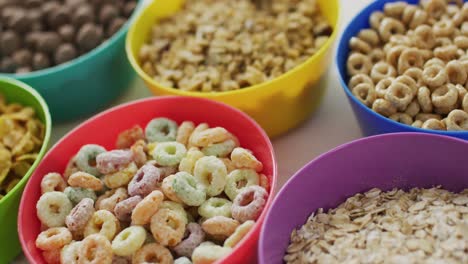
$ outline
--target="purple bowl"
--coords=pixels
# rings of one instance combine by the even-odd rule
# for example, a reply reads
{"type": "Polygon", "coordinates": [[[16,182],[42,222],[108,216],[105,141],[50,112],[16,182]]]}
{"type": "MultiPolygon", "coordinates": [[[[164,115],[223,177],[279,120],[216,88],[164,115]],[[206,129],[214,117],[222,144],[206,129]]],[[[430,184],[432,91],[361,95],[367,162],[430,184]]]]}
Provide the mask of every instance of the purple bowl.
{"type": "Polygon", "coordinates": [[[267,216],[261,231],[259,247],[259,264],[272,264],[283,263],[282,259],[289,242],[291,232],[305,223],[310,214],[319,208],[327,209],[335,207],[344,201],[348,197],[375,187],[385,190],[389,190],[395,187],[407,189],[414,187],[422,187],[427,188],[440,185],[451,191],[460,191],[468,187],[468,142],[450,137],[420,133],[398,133],[381,135],[362,139],[344,145],[322,155],[309,163],[295,174],[283,187],[278,194],[267,216]]]}

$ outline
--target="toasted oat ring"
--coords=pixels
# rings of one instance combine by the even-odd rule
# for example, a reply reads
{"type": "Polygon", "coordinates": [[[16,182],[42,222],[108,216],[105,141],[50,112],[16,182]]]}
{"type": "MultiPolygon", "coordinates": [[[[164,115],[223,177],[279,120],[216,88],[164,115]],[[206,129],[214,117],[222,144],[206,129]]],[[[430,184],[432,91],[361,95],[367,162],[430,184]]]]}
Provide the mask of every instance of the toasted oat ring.
{"type": "Polygon", "coordinates": [[[403,12],[402,17],[402,19],[403,23],[407,25],[410,29],[414,29],[425,22],[427,19],[427,13],[423,10],[422,10],[415,6],[411,5],[408,5],[403,12]]]}
{"type": "Polygon", "coordinates": [[[113,254],[111,244],[105,236],[97,234],[93,234],[85,238],[82,242],[82,246],[78,249],[80,258],[79,256],[78,264],[112,264],[112,258],[113,254]]]}
{"type": "Polygon", "coordinates": [[[372,28],[376,30],[378,30],[382,21],[385,17],[385,16],[382,12],[378,11],[374,12],[370,15],[369,22],[372,28]]]}
{"type": "Polygon", "coordinates": [[[406,76],[407,76],[413,79],[418,87],[422,86],[422,73],[423,75],[422,69],[416,68],[413,67],[406,70],[403,75],[406,76]]]}
{"type": "Polygon", "coordinates": [[[445,62],[438,58],[434,58],[436,57],[430,59],[424,64],[424,68],[425,68],[436,65],[436,66],[445,67],[445,62]]]}
{"type": "Polygon", "coordinates": [[[360,39],[366,43],[371,46],[375,46],[379,45],[380,41],[380,38],[377,32],[378,31],[376,31],[372,29],[362,29],[358,34],[358,38],[360,39]]]}
{"type": "Polygon", "coordinates": [[[381,61],[384,61],[385,59],[385,54],[383,50],[381,49],[373,49],[368,55],[370,59],[372,64],[375,64],[381,61]]]}
{"type": "Polygon", "coordinates": [[[462,107],[464,111],[468,113],[468,92],[463,98],[462,103],[462,107]]]}
{"type": "Polygon", "coordinates": [[[453,21],[449,20],[441,20],[439,21],[438,21],[434,24],[433,29],[434,35],[437,37],[451,37],[455,30],[455,27],[453,21]]]}
{"type": "Polygon", "coordinates": [[[418,25],[415,30],[415,34],[413,40],[413,45],[414,45],[419,48],[424,49],[432,49],[436,44],[436,39],[434,35],[433,29],[429,26],[424,24],[420,25],[418,25]]]}
{"type": "Polygon", "coordinates": [[[424,9],[428,14],[431,17],[437,19],[439,19],[446,11],[447,4],[446,4],[445,0],[430,0],[426,1],[422,1],[421,3],[424,9]]]}
{"type": "Polygon", "coordinates": [[[385,95],[385,99],[387,100],[395,106],[398,110],[403,111],[404,111],[409,104],[410,104],[414,97],[412,89],[407,85],[403,83],[394,81],[390,86],[387,91],[385,95]]]}
{"type": "Polygon", "coordinates": [[[159,210],[152,216],[151,221],[150,228],[153,235],[156,241],[162,245],[172,247],[177,245],[183,238],[187,224],[185,220],[180,213],[164,208],[159,210]]]}
{"type": "Polygon", "coordinates": [[[449,62],[446,66],[446,72],[448,77],[448,81],[454,84],[465,84],[467,79],[468,75],[463,65],[459,62],[456,60],[454,60],[449,62]]]}
{"type": "Polygon", "coordinates": [[[132,263],[137,264],[149,263],[168,264],[173,264],[173,258],[171,252],[167,248],[156,243],[151,243],[145,245],[136,252],[132,259],[132,263]]]}
{"type": "Polygon", "coordinates": [[[164,199],[164,196],[162,192],[158,190],[153,191],[140,202],[136,206],[133,211],[131,216],[132,224],[137,225],[144,225],[150,222],[151,218],[158,210],[160,206],[164,199]]]}
{"type": "Polygon", "coordinates": [[[430,88],[434,88],[439,87],[446,83],[447,79],[447,75],[444,67],[443,67],[436,65],[431,65],[433,66],[426,67],[424,68],[422,78],[425,84],[430,88]]]}
{"type": "Polygon", "coordinates": [[[431,92],[427,87],[423,86],[418,89],[417,99],[421,108],[421,110],[425,113],[430,113],[433,111],[433,107],[431,99],[431,92]]]}
{"type": "Polygon", "coordinates": [[[386,61],[395,68],[397,68],[398,64],[399,57],[400,57],[403,51],[407,49],[407,47],[406,46],[398,45],[397,46],[391,47],[386,53],[386,61]]]}
{"type": "Polygon", "coordinates": [[[56,191],[63,192],[67,185],[65,181],[62,176],[58,173],[49,173],[44,176],[44,177],[41,182],[41,192],[42,194],[46,192],[56,191]]]}
{"type": "Polygon", "coordinates": [[[368,54],[371,52],[372,48],[370,45],[363,40],[357,37],[352,37],[350,40],[349,45],[351,50],[354,51],[364,54],[368,54]]]}
{"type": "Polygon", "coordinates": [[[371,107],[374,101],[377,99],[377,95],[372,85],[366,83],[362,83],[353,88],[352,92],[355,97],[364,104],[369,107],[371,107]]]}
{"type": "Polygon", "coordinates": [[[445,123],[443,121],[435,119],[428,119],[422,124],[421,128],[425,129],[438,130],[447,130],[445,123]]]}
{"type": "Polygon", "coordinates": [[[374,83],[378,83],[381,80],[390,77],[395,77],[397,74],[397,72],[393,66],[388,63],[384,61],[380,61],[375,64],[372,68],[370,75],[374,83]]]}
{"type": "Polygon", "coordinates": [[[405,113],[398,113],[391,115],[389,118],[397,122],[402,123],[407,125],[411,125],[413,122],[413,121],[412,117],[405,113]]]}
{"type": "Polygon", "coordinates": [[[453,131],[457,131],[468,130],[468,113],[462,110],[454,110],[446,117],[445,122],[447,126],[447,130],[453,131]]]}
{"type": "Polygon", "coordinates": [[[418,49],[414,48],[411,48],[404,50],[401,54],[398,60],[398,73],[403,75],[405,71],[409,69],[414,67],[418,68],[422,68],[424,63],[424,60],[422,54],[418,49]]]}
{"type": "Polygon", "coordinates": [[[103,184],[101,180],[90,174],[85,172],[74,172],[68,179],[68,184],[73,187],[79,187],[89,189],[96,191],[98,191],[102,190],[103,186],[103,184]]]}
{"type": "Polygon", "coordinates": [[[388,88],[390,87],[394,80],[393,76],[388,78],[382,79],[383,80],[379,81],[375,87],[375,91],[377,96],[377,98],[384,98],[388,88]]]}
{"type": "Polygon", "coordinates": [[[404,84],[408,86],[412,91],[413,92],[413,96],[416,96],[418,90],[418,86],[416,82],[412,78],[408,76],[403,75],[398,77],[395,80],[395,82],[399,82],[404,84]]]}
{"type": "Polygon", "coordinates": [[[406,110],[405,109],[405,113],[409,115],[409,116],[413,118],[418,114],[420,113],[421,109],[421,108],[417,100],[418,99],[414,99],[408,106],[406,110]]]}
{"type": "Polygon", "coordinates": [[[409,5],[405,2],[399,1],[401,2],[388,3],[384,5],[384,14],[387,14],[385,15],[395,17],[397,18],[401,17],[404,11],[408,6],[409,5]]]}
{"type": "Polygon", "coordinates": [[[388,117],[396,113],[397,111],[396,107],[395,107],[388,101],[384,99],[380,98],[379,98],[375,100],[372,106],[372,110],[384,116],[388,117]]]}
{"type": "Polygon", "coordinates": [[[404,34],[405,30],[405,26],[399,21],[393,18],[387,17],[385,17],[381,22],[380,26],[379,27],[379,31],[381,39],[385,42],[387,42],[390,40],[391,36],[398,34],[404,34]]]}
{"type": "Polygon", "coordinates": [[[37,238],[35,243],[37,248],[44,250],[50,250],[59,249],[66,245],[70,243],[72,239],[72,234],[67,228],[63,227],[53,227],[55,228],[50,228],[40,233],[37,238]]]}
{"type": "Polygon", "coordinates": [[[458,91],[453,84],[448,84],[440,87],[434,90],[431,95],[432,103],[435,107],[441,108],[450,107],[454,106],[457,103],[458,99],[458,91]]]}
{"type": "Polygon", "coordinates": [[[369,57],[363,54],[359,53],[355,53],[351,54],[347,61],[347,70],[349,75],[351,76],[362,73],[365,74],[369,74],[371,70],[372,66],[372,65],[371,61],[369,57]]]}
{"type": "Polygon", "coordinates": [[[445,45],[441,47],[438,47],[434,49],[434,56],[441,59],[445,61],[448,61],[456,59],[459,56],[458,51],[458,47],[452,44],[448,45],[445,45]]]}

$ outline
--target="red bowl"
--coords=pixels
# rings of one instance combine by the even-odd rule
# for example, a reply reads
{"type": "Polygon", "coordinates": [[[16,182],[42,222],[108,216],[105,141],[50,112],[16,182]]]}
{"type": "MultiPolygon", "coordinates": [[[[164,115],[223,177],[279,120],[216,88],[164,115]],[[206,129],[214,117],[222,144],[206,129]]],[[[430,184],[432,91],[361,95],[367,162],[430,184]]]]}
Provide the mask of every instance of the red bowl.
{"type": "Polygon", "coordinates": [[[24,191],[19,209],[18,224],[19,237],[25,255],[31,263],[41,264],[45,262],[39,249],[35,245],[35,240],[40,231],[40,222],[36,214],[36,203],[41,195],[40,184],[43,176],[50,172],[63,172],[69,159],[85,144],[99,144],[108,149],[114,149],[117,136],[120,132],[137,124],[143,127],[152,119],[156,117],[168,117],[180,123],[186,119],[198,123],[205,122],[212,126],[222,126],[238,137],[242,146],[253,151],[256,156],[264,165],[263,173],[269,177],[271,187],[267,205],[254,227],[241,242],[234,249],[231,253],[218,263],[249,263],[256,262],[257,256],[257,244],[260,230],[267,211],[273,199],[273,193],[277,180],[277,171],[273,148],[269,138],[259,125],[244,113],[224,104],[204,99],[189,97],[154,97],[128,103],[108,110],[88,120],[69,133],[56,144],[48,153],[39,165],[31,177],[24,191]]]}

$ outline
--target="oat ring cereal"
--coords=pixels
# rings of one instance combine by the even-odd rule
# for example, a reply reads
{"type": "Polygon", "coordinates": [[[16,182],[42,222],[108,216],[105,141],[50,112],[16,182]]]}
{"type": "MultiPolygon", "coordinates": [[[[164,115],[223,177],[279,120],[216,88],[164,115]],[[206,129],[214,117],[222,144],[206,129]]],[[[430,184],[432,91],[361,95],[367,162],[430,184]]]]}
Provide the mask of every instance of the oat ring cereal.
{"type": "Polygon", "coordinates": [[[55,191],[53,192],[47,192],[42,195],[36,205],[37,211],[37,215],[42,223],[49,227],[59,227],[65,225],[65,219],[72,209],[73,207],[72,203],[64,193],[55,191]]]}
{"type": "Polygon", "coordinates": [[[374,88],[373,85],[365,83],[360,83],[362,84],[359,84],[353,88],[352,92],[356,97],[359,100],[366,105],[371,105],[376,98],[376,93],[374,88]]]}
{"type": "Polygon", "coordinates": [[[353,53],[349,58],[347,64],[347,71],[353,75],[360,74],[369,74],[372,68],[372,64],[369,58],[369,57],[359,53],[353,53]]]}
{"type": "Polygon", "coordinates": [[[206,191],[206,195],[210,196],[214,196],[218,195],[223,191],[226,184],[227,170],[225,164],[219,159],[213,156],[208,156],[200,158],[195,164],[194,171],[194,176],[197,180],[197,181],[203,185],[206,191]]]}
{"type": "Polygon", "coordinates": [[[78,263],[81,264],[101,264],[112,263],[112,249],[111,244],[107,238],[98,234],[94,234],[87,237],[82,241],[82,245],[78,250],[79,254],[79,258],[78,263]]]}
{"type": "Polygon", "coordinates": [[[132,259],[132,263],[152,263],[169,264],[173,263],[173,258],[169,250],[163,246],[156,243],[151,243],[145,245],[138,250],[135,254],[132,259]]]}
{"type": "Polygon", "coordinates": [[[175,246],[173,250],[180,256],[191,257],[193,252],[197,246],[198,247],[205,239],[205,234],[200,225],[196,223],[190,223],[187,225],[186,232],[187,234],[185,239],[180,242],[177,246],[175,246]]]}

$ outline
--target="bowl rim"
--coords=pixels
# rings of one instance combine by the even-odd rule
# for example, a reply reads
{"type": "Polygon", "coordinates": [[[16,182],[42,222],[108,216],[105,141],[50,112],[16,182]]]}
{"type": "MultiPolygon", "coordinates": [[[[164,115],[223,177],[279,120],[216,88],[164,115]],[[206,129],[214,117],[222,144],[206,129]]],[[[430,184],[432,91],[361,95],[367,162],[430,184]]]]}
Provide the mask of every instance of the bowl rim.
{"type": "Polygon", "coordinates": [[[260,233],[258,247],[258,260],[260,264],[265,263],[265,257],[262,253],[266,251],[265,246],[266,227],[270,217],[271,213],[279,202],[279,200],[284,200],[286,197],[286,192],[297,178],[304,173],[311,165],[318,163],[322,160],[334,155],[337,151],[351,147],[355,145],[364,144],[371,141],[377,141],[383,138],[387,138],[422,137],[440,140],[451,141],[460,144],[468,145],[468,141],[461,139],[444,135],[427,133],[413,132],[399,132],[393,133],[381,134],[357,139],[338,146],[320,155],[308,162],[293,174],[286,182],[277,193],[274,200],[269,209],[263,223],[260,233]]]}
{"type": "Polygon", "coordinates": [[[331,24],[333,31],[332,33],[324,45],[314,54],[305,61],[277,77],[259,84],[243,88],[236,90],[213,92],[190,91],[186,91],[175,88],[162,85],[143,71],[136,57],[132,52],[134,35],[138,33],[137,25],[145,14],[147,13],[159,3],[158,1],[154,1],[150,4],[142,8],[141,11],[130,26],[126,39],[126,44],[125,46],[127,57],[130,63],[139,76],[147,83],[154,87],[157,87],[166,93],[174,95],[198,97],[211,98],[218,98],[233,95],[238,95],[263,89],[269,89],[272,83],[276,83],[288,78],[297,72],[304,69],[309,64],[329,51],[335,40],[338,34],[340,22],[341,6],[339,0],[327,0],[333,2],[337,9],[336,19],[331,24]]]}
{"type": "Polygon", "coordinates": [[[43,69],[26,73],[16,74],[18,73],[0,73],[0,76],[3,76],[13,78],[20,80],[26,80],[30,79],[43,77],[48,76],[54,74],[58,74],[69,69],[80,66],[80,64],[84,63],[91,60],[95,58],[99,55],[117,42],[124,37],[130,25],[141,10],[141,8],[146,0],[137,0],[137,4],[134,10],[131,15],[126,21],[124,25],[115,33],[109,38],[105,40],[95,48],[67,62],[43,69]]]}
{"type": "MultiPolygon", "coordinates": [[[[468,131],[449,131],[426,129],[419,128],[404,124],[403,124],[381,115],[375,112],[360,101],[353,95],[345,80],[348,80],[346,71],[342,73],[340,70],[340,57],[344,56],[347,57],[349,52],[345,54],[345,45],[347,45],[348,41],[344,39],[348,32],[354,29],[356,22],[362,18],[366,12],[373,11],[382,11],[377,6],[383,3],[394,2],[399,0],[384,0],[382,1],[373,1],[355,15],[348,23],[340,37],[338,42],[336,55],[335,58],[335,62],[337,69],[340,81],[342,88],[353,103],[357,105],[367,113],[381,120],[390,124],[395,127],[401,131],[409,131],[421,133],[429,133],[459,137],[468,135],[468,131]]],[[[466,2],[468,0],[463,0],[466,2]]]]}
{"type": "Polygon", "coordinates": [[[49,144],[51,136],[52,130],[52,121],[48,106],[45,101],[39,93],[34,89],[30,86],[22,82],[12,78],[8,77],[0,76],[0,83],[8,83],[14,85],[17,89],[21,89],[27,92],[29,95],[37,100],[40,106],[42,112],[44,112],[44,124],[45,130],[44,139],[41,147],[39,151],[36,159],[27,172],[11,191],[6,194],[0,201],[0,207],[10,199],[13,195],[17,193],[20,188],[27,182],[33,173],[36,168],[44,157],[47,151],[49,144]]]}
{"type": "MultiPolygon", "coordinates": [[[[91,117],[74,128],[65,135],[58,141],[54,145],[43,158],[44,159],[53,153],[55,148],[63,142],[68,140],[83,126],[91,124],[101,117],[132,105],[149,101],[172,100],[184,100],[197,101],[201,103],[207,103],[215,105],[222,108],[227,108],[244,118],[248,122],[252,124],[263,138],[266,139],[266,147],[269,151],[268,155],[270,160],[272,161],[272,169],[269,194],[266,206],[259,218],[265,220],[268,212],[276,197],[275,192],[277,184],[278,174],[277,162],[274,148],[270,139],[262,127],[252,118],[238,109],[226,104],[204,98],[195,97],[173,96],[161,96],[157,97],[149,97],[131,101],[110,108],[91,117]]],[[[27,202],[24,195],[21,199],[18,211],[18,217],[17,226],[19,238],[25,257],[30,261],[34,262],[35,260],[28,250],[25,250],[28,242],[24,240],[23,231],[20,220],[22,217],[22,203],[27,202]]],[[[260,231],[263,225],[263,221],[260,226],[257,220],[254,225],[241,241],[233,249],[230,254],[219,260],[219,262],[229,257],[238,248],[250,239],[255,230],[260,231]]],[[[29,185],[29,181],[25,188],[25,191],[29,185]]]]}

